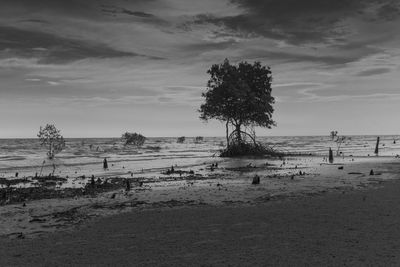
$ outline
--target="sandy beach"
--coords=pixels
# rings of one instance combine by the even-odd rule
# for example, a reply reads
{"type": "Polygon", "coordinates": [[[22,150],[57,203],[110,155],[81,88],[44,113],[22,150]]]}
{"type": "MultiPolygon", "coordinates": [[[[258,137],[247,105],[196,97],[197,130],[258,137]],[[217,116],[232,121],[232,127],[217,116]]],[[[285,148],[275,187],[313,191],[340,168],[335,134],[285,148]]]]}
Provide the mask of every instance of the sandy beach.
{"type": "Polygon", "coordinates": [[[211,168],[209,163],[186,167],[175,167],[173,174],[162,170],[155,176],[145,175],[131,178],[117,177],[100,178],[93,185],[90,178],[77,177],[66,179],[67,183],[81,185],[76,188],[64,188],[54,187],[53,178],[44,178],[42,183],[34,187],[11,187],[2,189],[3,198],[7,200],[0,207],[0,236],[17,237],[34,237],[50,232],[69,229],[94,218],[135,211],[139,209],[161,209],[166,207],[207,205],[218,206],[237,204],[253,205],[270,201],[316,195],[327,192],[360,190],[379,185],[383,182],[398,179],[397,170],[399,159],[391,157],[351,157],[337,158],[334,164],[327,164],[323,157],[315,156],[298,156],[272,159],[242,158],[220,161],[217,168],[211,168]],[[255,176],[260,177],[260,184],[253,185],[252,181],[255,176]],[[127,180],[130,184],[130,190],[126,190],[127,180]],[[374,175],[370,175],[370,170],[374,170],[374,175]]]}
{"type": "Polygon", "coordinates": [[[391,157],[348,157],[337,159],[336,164],[328,164],[320,157],[303,157],[280,160],[251,159],[240,159],[240,167],[231,168],[232,161],[221,162],[217,169],[204,171],[203,175],[187,176],[176,173],[165,180],[148,181],[141,186],[133,183],[129,193],[122,188],[104,192],[98,195],[34,200],[0,207],[1,223],[1,265],[12,266],[36,265],[55,266],[71,265],[168,266],[254,266],[361,265],[387,266],[399,264],[400,231],[398,225],[400,218],[400,186],[398,171],[399,159],[391,157]],[[251,185],[252,177],[260,175],[260,185],[251,185]]]}
{"type": "Polygon", "coordinates": [[[81,265],[100,266],[334,266],[342,265],[351,266],[397,266],[400,262],[400,256],[398,252],[400,247],[400,182],[385,182],[381,187],[361,191],[341,192],[332,192],[317,196],[311,196],[250,205],[204,206],[158,209],[140,210],[96,220],[84,225],[73,231],[55,233],[34,239],[1,239],[2,245],[0,260],[1,266],[22,266],[26,265],[51,266],[81,265]]]}

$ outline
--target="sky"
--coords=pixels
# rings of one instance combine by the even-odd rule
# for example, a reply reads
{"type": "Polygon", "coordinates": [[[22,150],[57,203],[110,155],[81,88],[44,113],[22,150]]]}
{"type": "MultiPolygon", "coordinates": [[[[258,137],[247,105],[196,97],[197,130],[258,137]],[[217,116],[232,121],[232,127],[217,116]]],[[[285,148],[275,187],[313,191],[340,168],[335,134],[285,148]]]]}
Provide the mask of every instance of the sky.
{"type": "Polygon", "coordinates": [[[0,0],[0,138],[35,137],[41,124],[54,123],[65,137],[119,137],[124,131],[139,132],[146,136],[224,136],[224,125],[216,121],[202,122],[197,111],[203,100],[200,94],[205,91],[208,78],[207,69],[227,58],[233,63],[258,61],[271,68],[273,77],[272,94],[276,99],[273,118],[278,124],[272,129],[257,129],[257,135],[328,135],[332,129],[342,134],[400,134],[400,25],[400,1],[392,0],[201,0],[0,0]]]}

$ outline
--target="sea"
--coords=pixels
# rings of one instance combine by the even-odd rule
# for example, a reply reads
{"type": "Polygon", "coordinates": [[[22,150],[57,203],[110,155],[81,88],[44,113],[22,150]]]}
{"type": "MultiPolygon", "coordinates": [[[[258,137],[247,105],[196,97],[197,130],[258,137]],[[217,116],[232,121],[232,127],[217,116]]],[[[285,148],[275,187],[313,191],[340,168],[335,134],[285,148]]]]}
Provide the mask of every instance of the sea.
{"type": "MultiPolygon", "coordinates": [[[[66,148],[58,154],[54,160],[47,159],[46,148],[41,146],[38,139],[0,139],[0,177],[6,178],[19,177],[28,177],[36,175],[46,175],[53,172],[57,175],[72,177],[96,175],[119,176],[127,176],[140,173],[153,173],[172,166],[187,167],[203,165],[221,160],[218,156],[220,151],[225,147],[225,137],[205,137],[200,141],[193,137],[186,137],[183,143],[179,143],[176,137],[155,137],[148,138],[142,147],[125,146],[120,138],[82,138],[66,139],[66,148]],[[104,158],[108,161],[109,171],[104,174],[103,165],[104,158]]],[[[304,155],[327,157],[329,148],[336,152],[340,143],[334,141],[330,136],[263,136],[257,137],[257,141],[278,151],[304,155]]],[[[374,153],[378,136],[347,136],[340,146],[339,152],[341,156],[367,157],[376,156],[374,153]]],[[[400,135],[395,135],[380,136],[379,149],[379,156],[388,157],[394,157],[400,154],[400,135]]]]}

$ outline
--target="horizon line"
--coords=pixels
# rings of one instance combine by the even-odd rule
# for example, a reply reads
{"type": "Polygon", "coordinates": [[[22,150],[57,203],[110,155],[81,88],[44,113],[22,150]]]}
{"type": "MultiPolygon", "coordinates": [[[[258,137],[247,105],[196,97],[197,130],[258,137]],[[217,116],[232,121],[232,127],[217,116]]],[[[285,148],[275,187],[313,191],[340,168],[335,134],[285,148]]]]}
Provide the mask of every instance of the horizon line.
{"type": "MultiPolygon", "coordinates": [[[[316,134],[318,135],[266,135],[262,135],[256,136],[256,138],[263,137],[329,137],[331,136],[329,134],[325,135],[316,134]]],[[[111,136],[103,136],[101,137],[64,137],[64,139],[117,139],[121,139],[121,137],[111,136]]],[[[341,135],[338,136],[394,136],[400,136],[400,134],[345,134],[341,135]]],[[[196,136],[175,135],[177,136],[144,136],[147,138],[179,138],[177,137],[194,138],[198,136],[196,136]]],[[[38,137],[0,137],[0,140],[19,139],[38,139],[38,137]]],[[[198,135],[204,138],[226,138],[226,136],[224,136],[198,135]]]]}

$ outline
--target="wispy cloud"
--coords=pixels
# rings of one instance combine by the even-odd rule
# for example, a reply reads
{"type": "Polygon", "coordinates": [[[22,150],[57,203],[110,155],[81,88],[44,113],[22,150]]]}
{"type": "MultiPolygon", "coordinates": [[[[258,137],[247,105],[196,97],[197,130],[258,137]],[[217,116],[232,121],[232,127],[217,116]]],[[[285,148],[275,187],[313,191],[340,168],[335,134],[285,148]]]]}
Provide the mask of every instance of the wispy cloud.
{"type": "Polygon", "coordinates": [[[387,73],[391,72],[391,69],[389,68],[372,68],[374,69],[370,69],[362,71],[357,74],[359,76],[367,76],[378,75],[387,73]]]}
{"type": "Polygon", "coordinates": [[[101,43],[97,43],[81,40],[69,39],[50,34],[35,31],[25,30],[9,27],[0,27],[0,58],[7,58],[17,57],[24,58],[38,58],[38,63],[49,64],[59,64],[87,58],[101,58],[118,57],[141,56],[141,55],[135,53],[115,50],[101,43]]]}

